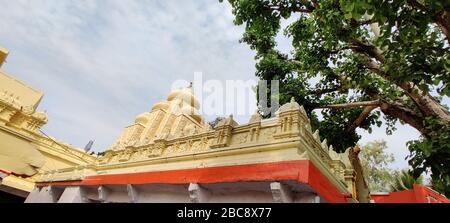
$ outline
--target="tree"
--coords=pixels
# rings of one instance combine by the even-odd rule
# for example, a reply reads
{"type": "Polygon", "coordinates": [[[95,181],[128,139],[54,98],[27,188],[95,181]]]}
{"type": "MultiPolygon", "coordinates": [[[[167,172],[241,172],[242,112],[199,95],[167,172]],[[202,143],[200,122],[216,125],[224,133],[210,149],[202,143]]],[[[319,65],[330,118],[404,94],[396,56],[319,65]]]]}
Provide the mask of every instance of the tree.
{"type": "Polygon", "coordinates": [[[406,170],[402,170],[402,171],[396,173],[396,175],[393,182],[390,187],[392,192],[394,192],[412,189],[414,184],[423,184],[423,177],[421,176],[417,178],[414,177],[410,172],[406,170]]]}
{"type": "Polygon", "coordinates": [[[372,192],[386,192],[390,190],[390,186],[393,184],[394,180],[395,170],[390,169],[389,166],[391,164],[395,161],[393,154],[386,153],[387,146],[385,141],[381,140],[379,141],[370,142],[363,146],[359,155],[363,169],[363,171],[368,183],[369,189],[372,192]]]}
{"type": "MultiPolygon", "coordinates": [[[[241,41],[249,44],[250,48],[256,51],[257,69],[256,75],[263,80],[280,80],[280,103],[287,103],[291,97],[304,106],[312,121],[313,128],[319,129],[322,137],[326,138],[340,151],[355,145],[360,138],[356,131],[356,127],[371,131],[374,126],[380,127],[384,118],[388,126],[387,133],[394,131],[394,124],[399,121],[403,124],[408,124],[419,131],[422,137],[408,144],[411,152],[409,163],[413,168],[415,177],[431,169],[431,176],[436,189],[450,196],[450,111],[441,101],[442,97],[450,95],[450,4],[448,0],[397,0],[393,1],[381,0],[229,0],[235,17],[235,25],[245,25],[245,32],[241,41]],[[280,52],[277,48],[276,37],[281,30],[281,23],[284,19],[290,24],[284,29],[284,35],[292,40],[292,52],[287,54],[280,52]],[[315,114],[315,109],[321,109],[322,120],[315,114]]],[[[266,116],[271,111],[261,111],[266,116]]]]}
{"type": "Polygon", "coordinates": [[[415,177],[407,170],[398,170],[392,169],[388,166],[396,161],[392,153],[386,153],[387,146],[385,140],[377,140],[379,141],[370,142],[363,146],[359,155],[364,174],[368,182],[369,188],[371,192],[393,192],[412,189],[414,184],[423,184],[423,176],[415,177]]]}

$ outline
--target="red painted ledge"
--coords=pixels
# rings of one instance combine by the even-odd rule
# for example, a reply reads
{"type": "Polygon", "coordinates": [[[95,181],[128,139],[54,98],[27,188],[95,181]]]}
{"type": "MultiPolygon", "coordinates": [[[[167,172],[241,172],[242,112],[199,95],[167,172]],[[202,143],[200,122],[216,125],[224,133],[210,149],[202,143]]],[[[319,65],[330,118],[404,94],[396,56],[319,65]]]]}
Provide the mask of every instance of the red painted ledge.
{"type": "Polygon", "coordinates": [[[371,198],[377,203],[450,203],[450,200],[433,190],[427,187],[418,184],[414,184],[413,189],[396,192],[392,192],[387,194],[371,194],[371,198]]]}
{"type": "Polygon", "coordinates": [[[39,183],[37,184],[41,186],[52,185],[62,185],[66,186],[73,185],[93,185],[136,184],[148,184],[152,183],[171,184],[188,184],[193,182],[202,184],[232,182],[269,181],[274,181],[291,180],[306,184],[310,186],[322,197],[329,202],[334,203],[347,203],[347,196],[339,191],[309,160],[299,160],[297,161],[288,161],[268,163],[228,166],[173,170],[138,173],[132,173],[88,176],[83,181],[74,181],[39,183]]]}

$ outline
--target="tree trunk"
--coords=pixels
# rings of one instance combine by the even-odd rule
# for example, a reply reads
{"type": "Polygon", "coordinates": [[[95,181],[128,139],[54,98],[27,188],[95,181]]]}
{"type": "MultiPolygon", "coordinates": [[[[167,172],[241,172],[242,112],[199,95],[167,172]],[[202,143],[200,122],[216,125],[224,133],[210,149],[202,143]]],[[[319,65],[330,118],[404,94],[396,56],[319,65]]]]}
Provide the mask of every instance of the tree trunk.
{"type": "Polygon", "coordinates": [[[348,157],[353,167],[354,171],[354,184],[356,191],[356,199],[361,203],[369,203],[371,199],[370,196],[370,191],[368,185],[366,181],[361,162],[358,156],[361,150],[358,146],[354,146],[356,147],[350,149],[348,157]]]}
{"type": "MultiPolygon", "coordinates": [[[[450,4],[446,3],[443,10],[435,15],[434,16],[433,20],[438,26],[446,37],[448,44],[450,44],[450,14],[449,5],[450,4]]],[[[410,5],[425,12],[429,11],[428,10],[424,5],[420,3],[416,0],[409,0],[410,5]]]]}
{"type": "Polygon", "coordinates": [[[423,116],[414,111],[409,108],[398,102],[390,103],[386,102],[382,102],[381,106],[380,107],[381,111],[385,114],[399,119],[404,122],[408,124],[419,131],[422,134],[426,136],[430,133],[429,132],[425,127],[423,121],[423,116]]]}
{"type": "Polygon", "coordinates": [[[421,95],[421,91],[418,89],[413,87],[409,84],[405,83],[400,85],[400,86],[406,93],[415,103],[419,109],[425,117],[433,117],[438,119],[444,124],[450,124],[450,112],[443,106],[431,96],[427,93],[428,94],[421,95]]]}
{"type": "Polygon", "coordinates": [[[436,23],[442,31],[446,37],[447,39],[447,43],[450,44],[450,11],[447,9],[436,15],[434,19],[436,23]]]}

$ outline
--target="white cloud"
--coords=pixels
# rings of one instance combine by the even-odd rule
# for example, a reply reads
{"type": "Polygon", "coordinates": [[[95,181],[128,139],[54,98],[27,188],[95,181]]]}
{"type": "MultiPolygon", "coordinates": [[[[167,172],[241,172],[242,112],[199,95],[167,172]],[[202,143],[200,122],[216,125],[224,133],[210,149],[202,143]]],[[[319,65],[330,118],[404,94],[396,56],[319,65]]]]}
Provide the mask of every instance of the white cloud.
{"type": "MultiPolygon", "coordinates": [[[[41,90],[46,94],[39,109],[47,109],[49,114],[49,122],[44,129],[51,135],[78,146],[83,146],[90,139],[96,139],[95,151],[103,150],[117,137],[122,128],[133,121],[134,117],[141,112],[149,110],[152,104],[166,97],[170,89],[171,83],[178,79],[192,80],[195,71],[203,72],[205,81],[209,79],[225,80],[230,79],[254,79],[254,54],[246,45],[237,43],[243,28],[234,26],[230,9],[227,3],[221,3],[214,1],[131,1],[113,0],[105,1],[85,0],[81,1],[41,0],[16,1],[0,0],[2,11],[0,15],[0,44],[12,51],[5,69],[20,79],[41,90]]],[[[247,121],[248,116],[237,117],[240,122],[247,121]]]]}

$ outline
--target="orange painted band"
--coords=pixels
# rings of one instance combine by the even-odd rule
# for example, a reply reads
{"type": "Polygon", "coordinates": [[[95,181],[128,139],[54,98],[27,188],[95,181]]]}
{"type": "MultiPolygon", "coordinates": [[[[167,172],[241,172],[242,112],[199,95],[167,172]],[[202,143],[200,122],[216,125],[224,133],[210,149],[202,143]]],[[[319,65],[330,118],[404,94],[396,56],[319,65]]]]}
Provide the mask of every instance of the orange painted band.
{"type": "Polygon", "coordinates": [[[6,174],[6,175],[10,175],[12,173],[1,169],[0,168],[0,172],[6,174]]]}
{"type": "Polygon", "coordinates": [[[340,192],[309,160],[300,160],[298,161],[288,161],[268,163],[228,166],[173,170],[138,173],[133,173],[89,176],[81,181],[73,181],[57,182],[39,183],[40,186],[53,185],[62,185],[66,186],[73,185],[98,185],[129,184],[148,184],[152,183],[171,184],[181,184],[198,183],[202,184],[231,182],[280,181],[292,180],[309,185],[322,197],[329,202],[338,203],[346,203],[348,195],[340,192]]]}

